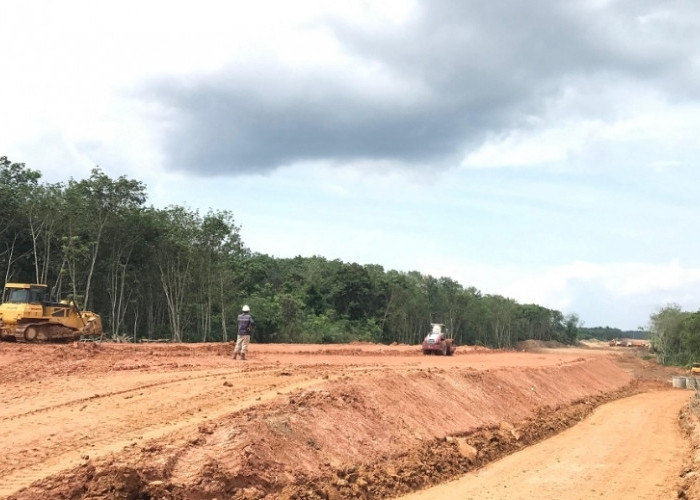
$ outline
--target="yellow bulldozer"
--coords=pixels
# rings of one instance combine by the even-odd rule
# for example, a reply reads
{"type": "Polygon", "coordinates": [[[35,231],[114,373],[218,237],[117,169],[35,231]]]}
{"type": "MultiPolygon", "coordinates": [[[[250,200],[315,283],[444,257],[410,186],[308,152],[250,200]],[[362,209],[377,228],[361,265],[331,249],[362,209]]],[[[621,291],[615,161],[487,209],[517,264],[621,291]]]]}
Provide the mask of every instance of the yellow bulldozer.
{"type": "Polygon", "coordinates": [[[51,342],[68,342],[78,340],[84,337],[101,336],[103,332],[100,315],[87,311],[81,311],[73,301],[66,301],[54,302],[49,299],[48,286],[43,284],[7,283],[4,290],[2,304],[0,304],[0,340],[10,341],[46,343],[51,342]]]}

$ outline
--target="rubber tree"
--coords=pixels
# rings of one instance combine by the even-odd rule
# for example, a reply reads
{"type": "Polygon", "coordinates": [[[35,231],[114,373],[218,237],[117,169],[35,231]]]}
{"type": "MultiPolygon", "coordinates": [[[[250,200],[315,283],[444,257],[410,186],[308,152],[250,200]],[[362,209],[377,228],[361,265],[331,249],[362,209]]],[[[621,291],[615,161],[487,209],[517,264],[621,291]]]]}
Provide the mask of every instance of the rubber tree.
{"type": "Polygon", "coordinates": [[[68,222],[68,240],[84,252],[69,252],[75,248],[69,247],[67,256],[76,272],[72,275],[74,293],[78,293],[79,285],[82,293],[82,302],[84,307],[90,305],[92,283],[106,227],[111,220],[123,217],[128,210],[140,207],[146,202],[145,186],[140,181],[128,179],[124,176],[113,180],[98,168],[93,168],[89,179],[77,181],[70,179],[65,193],[68,222]],[[81,263],[76,262],[77,257],[84,257],[85,261],[81,263]]]}
{"type": "Polygon", "coordinates": [[[487,307],[488,321],[490,328],[490,338],[488,344],[498,348],[512,347],[514,343],[513,328],[513,324],[516,318],[517,304],[514,300],[503,297],[499,295],[487,295],[485,299],[487,307]]]}
{"type": "Polygon", "coordinates": [[[105,291],[110,314],[108,323],[109,331],[114,338],[127,334],[126,318],[130,308],[135,308],[134,315],[138,317],[143,295],[141,288],[144,281],[148,276],[144,271],[151,266],[148,256],[148,248],[155,244],[154,231],[146,212],[139,207],[130,207],[121,211],[119,217],[115,217],[108,222],[104,234],[107,251],[103,253],[105,265],[101,266],[101,289],[105,291]]]}
{"type": "Polygon", "coordinates": [[[424,276],[417,272],[404,273],[390,270],[388,277],[391,297],[387,305],[387,309],[384,315],[384,330],[388,341],[395,341],[408,344],[414,344],[421,341],[429,326],[430,318],[430,309],[424,276]]]}
{"type": "Polygon", "coordinates": [[[60,234],[65,206],[63,194],[64,185],[60,184],[40,184],[34,191],[30,201],[27,205],[26,209],[29,233],[31,237],[35,282],[55,285],[58,277],[58,265],[60,261],[60,234]]]}
{"type": "Polygon", "coordinates": [[[446,277],[441,277],[436,281],[434,289],[436,297],[434,301],[436,309],[433,314],[435,321],[445,324],[446,329],[453,337],[457,343],[462,343],[462,330],[466,320],[466,312],[469,306],[469,301],[473,299],[473,296],[465,291],[461,284],[450,278],[446,277]]]}
{"type": "Polygon", "coordinates": [[[182,342],[185,327],[183,313],[187,301],[187,292],[192,283],[191,271],[195,262],[197,249],[196,245],[199,228],[198,214],[176,205],[156,212],[159,228],[159,235],[155,251],[155,260],[162,289],[166,301],[172,341],[182,342]]]}
{"type": "Polygon", "coordinates": [[[0,259],[5,283],[15,276],[22,280],[30,280],[30,258],[32,250],[31,243],[27,229],[28,225],[27,210],[37,188],[41,173],[28,168],[22,163],[13,163],[5,156],[1,156],[0,161],[0,259]]]}
{"type": "Polygon", "coordinates": [[[681,335],[683,324],[689,314],[682,311],[679,305],[675,304],[671,304],[659,310],[650,317],[650,327],[651,335],[650,340],[653,350],[657,353],[659,360],[662,364],[670,364],[682,362],[684,357],[683,354],[681,340],[681,335]]]}
{"type": "Polygon", "coordinates": [[[687,315],[684,319],[681,330],[681,343],[686,354],[688,363],[695,362],[700,362],[700,311],[698,311],[687,315]]]}
{"type": "Polygon", "coordinates": [[[575,344],[578,339],[579,335],[581,322],[579,316],[574,313],[564,316],[563,327],[563,342],[571,345],[575,344]]]}
{"type": "Polygon", "coordinates": [[[221,333],[220,338],[224,341],[228,339],[227,324],[227,309],[228,293],[233,283],[233,278],[230,265],[236,263],[236,257],[240,256],[244,251],[239,232],[239,228],[235,223],[233,215],[230,211],[210,211],[200,220],[196,243],[197,247],[196,270],[194,275],[197,291],[196,302],[198,310],[199,336],[200,340],[205,342],[211,339],[213,323],[213,313],[215,306],[219,317],[218,326],[221,333]]]}
{"type": "Polygon", "coordinates": [[[519,306],[517,314],[519,325],[518,340],[532,339],[537,340],[550,340],[554,338],[556,325],[554,324],[551,310],[535,304],[525,304],[519,306]]]}

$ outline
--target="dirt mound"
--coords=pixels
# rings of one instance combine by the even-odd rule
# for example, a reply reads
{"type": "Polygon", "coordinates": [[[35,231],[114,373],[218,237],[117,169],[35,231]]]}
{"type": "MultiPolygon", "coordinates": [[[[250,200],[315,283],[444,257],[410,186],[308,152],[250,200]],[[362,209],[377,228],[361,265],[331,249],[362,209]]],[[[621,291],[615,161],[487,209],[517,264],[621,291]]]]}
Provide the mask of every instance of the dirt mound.
{"type": "Polygon", "coordinates": [[[399,456],[387,457],[376,464],[366,464],[360,467],[351,467],[338,471],[333,475],[318,478],[306,484],[294,484],[284,490],[281,497],[318,500],[330,498],[390,498],[457,478],[463,474],[548,437],[577,423],[588,415],[599,404],[633,393],[634,389],[630,387],[605,395],[595,396],[561,408],[543,408],[535,415],[515,425],[505,421],[496,426],[478,430],[462,435],[432,440],[399,456]]]}
{"type": "Polygon", "coordinates": [[[479,371],[466,367],[393,370],[369,367],[348,371],[312,387],[294,390],[267,403],[262,403],[201,423],[196,429],[184,428],[160,438],[141,442],[103,458],[87,459],[77,468],[43,480],[9,497],[13,499],[56,498],[66,499],[149,498],[180,499],[243,498],[379,498],[408,491],[444,480],[557,432],[577,421],[599,403],[633,389],[632,377],[607,358],[571,359],[547,367],[479,371]]]}

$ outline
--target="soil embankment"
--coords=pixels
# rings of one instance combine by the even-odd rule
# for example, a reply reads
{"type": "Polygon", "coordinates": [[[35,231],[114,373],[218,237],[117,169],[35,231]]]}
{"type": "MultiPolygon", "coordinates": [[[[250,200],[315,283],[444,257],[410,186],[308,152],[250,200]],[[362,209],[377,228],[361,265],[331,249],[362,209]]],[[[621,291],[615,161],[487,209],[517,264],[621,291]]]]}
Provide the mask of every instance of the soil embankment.
{"type": "Polygon", "coordinates": [[[422,356],[416,347],[367,345],[333,346],[252,345],[249,362],[231,361],[229,345],[77,345],[71,346],[0,345],[0,376],[3,381],[0,410],[0,496],[16,499],[51,498],[310,498],[381,498],[405,493],[450,479],[563,430],[590,414],[601,403],[641,390],[636,374],[642,360],[625,361],[618,352],[578,349],[545,350],[534,352],[499,352],[462,348],[452,357],[422,356]]]}
{"type": "Polygon", "coordinates": [[[617,400],[602,406],[577,425],[555,436],[464,476],[457,480],[402,497],[402,500],[438,500],[452,498],[479,500],[510,500],[514,498],[536,498],[544,500],[607,498],[619,500],[654,500],[675,498],[681,486],[677,478],[690,452],[690,446],[677,423],[679,413],[690,397],[687,392],[670,390],[648,392],[617,400]]]}

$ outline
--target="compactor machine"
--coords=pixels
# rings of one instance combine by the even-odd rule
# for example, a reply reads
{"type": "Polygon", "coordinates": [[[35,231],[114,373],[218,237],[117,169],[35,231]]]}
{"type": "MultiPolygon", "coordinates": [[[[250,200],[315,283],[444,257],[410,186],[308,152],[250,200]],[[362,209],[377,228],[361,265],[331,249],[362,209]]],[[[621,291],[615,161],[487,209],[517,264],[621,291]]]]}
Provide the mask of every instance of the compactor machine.
{"type": "Polygon", "coordinates": [[[453,355],[456,349],[456,345],[453,338],[450,337],[447,332],[442,329],[444,325],[437,323],[431,323],[431,332],[428,333],[424,339],[422,345],[422,351],[424,355],[431,354],[440,354],[445,356],[449,356],[453,355]]]}
{"type": "Polygon", "coordinates": [[[41,284],[7,283],[4,290],[2,304],[0,304],[0,340],[26,342],[67,342],[79,340],[85,336],[95,336],[103,334],[101,319],[99,315],[88,311],[81,311],[73,301],[65,301],[56,302],[50,300],[47,285],[41,284]]]}

